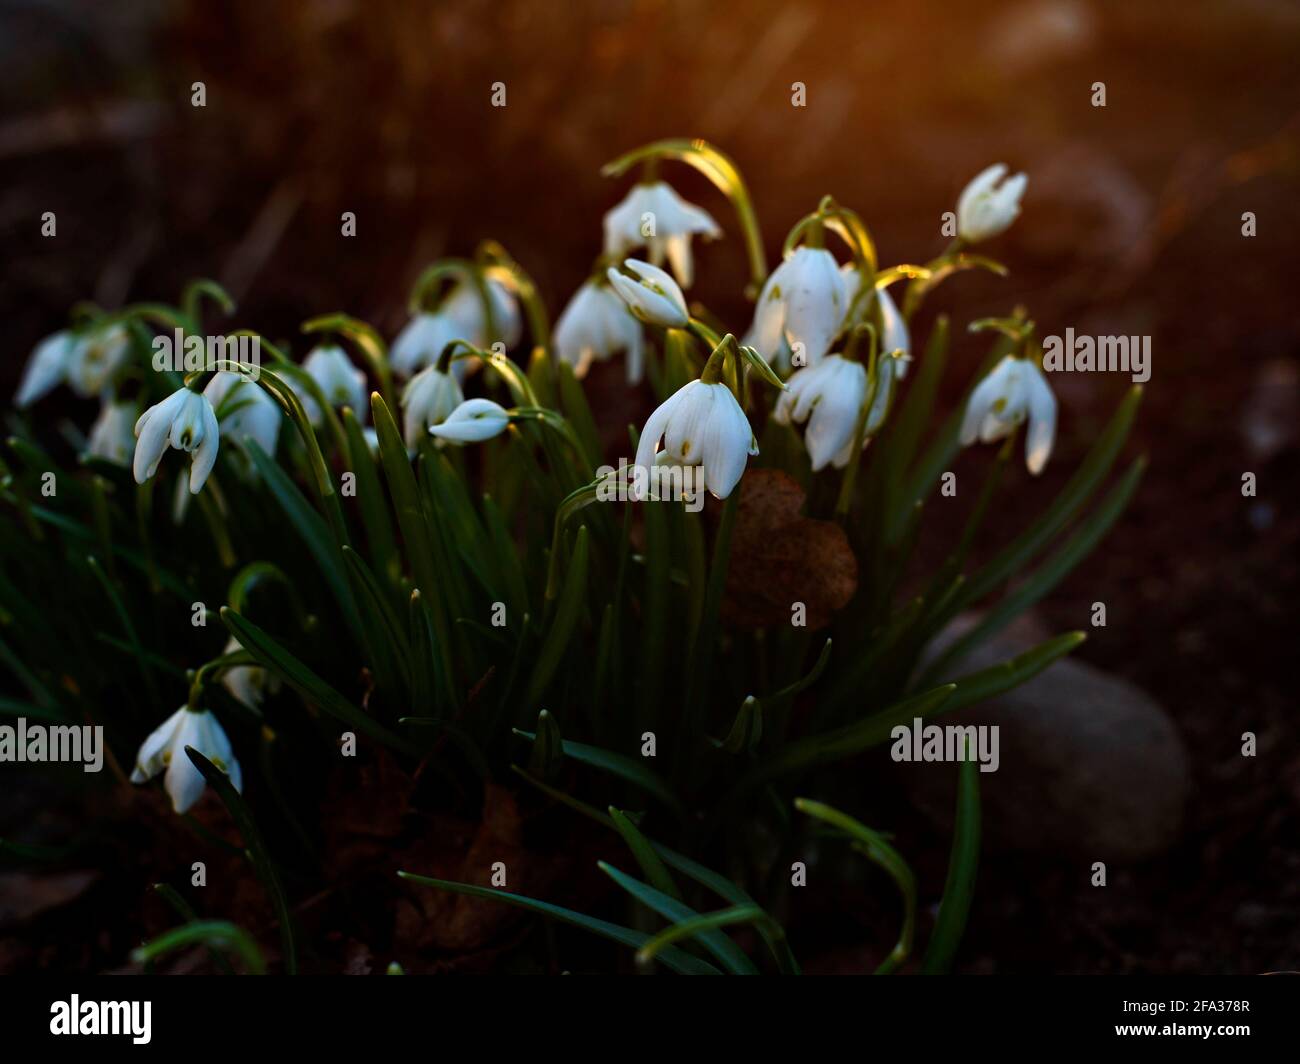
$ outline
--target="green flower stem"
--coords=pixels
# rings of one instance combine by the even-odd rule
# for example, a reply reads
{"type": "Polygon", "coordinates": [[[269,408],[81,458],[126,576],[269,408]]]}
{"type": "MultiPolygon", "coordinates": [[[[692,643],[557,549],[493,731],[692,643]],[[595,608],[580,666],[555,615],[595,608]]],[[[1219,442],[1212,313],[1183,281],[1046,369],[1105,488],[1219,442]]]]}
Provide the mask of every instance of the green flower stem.
{"type": "Polygon", "coordinates": [[[368,323],[341,313],[315,317],[302,324],[301,331],[306,334],[334,332],[351,339],[361,353],[378,382],[380,393],[391,408],[395,406],[393,378],[386,344],[378,332],[368,323]]]}
{"type": "Polygon", "coordinates": [[[852,506],[853,492],[861,461],[868,416],[880,384],[875,330],[871,328],[872,342],[868,360],[868,386],[855,429],[853,448],[843,476],[835,510],[835,518],[842,523],[846,522],[852,506]]]}
{"type": "Polygon", "coordinates": [[[708,664],[713,654],[730,559],[731,543],[743,477],[724,502],[721,519],[715,540],[698,632],[693,649],[682,716],[678,728],[678,750],[675,767],[679,772],[685,769],[684,759],[693,748],[693,740],[698,731],[697,709],[707,691],[707,680],[703,679],[710,671],[708,664]]]}
{"type": "Polygon", "coordinates": [[[496,241],[489,240],[481,243],[475,255],[483,264],[501,267],[509,272],[515,284],[518,296],[524,307],[534,345],[539,346],[549,353],[551,345],[551,338],[549,318],[544,301],[532,276],[496,241]]]}
{"type": "Polygon", "coordinates": [[[620,177],[634,166],[651,160],[669,159],[684,162],[705,175],[728,199],[736,212],[742,231],[749,261],[751,278],[745,292],[750,299],[756,298],[768,274],[761,232],[748,190],[738,167],[728,156],[709,143],[699,139],[665,139],[648,144],[627,153],[602,167],[601,174],[607,177],[620,177]]]}
{"type": "MultiPolygon", "coordinates": [[[[294,362],[278,347],[251,330],[239,330],[231,334],[232,338],[247,337],[257,339],[260,346],[269,353],[274,364],[301,386],[315,402],[335,444],[337,451],[347,465],[351,466],[350,449],[342,423],[332,405],[317,382],[298,364],[294,362]]],[[[308,419],[307,423],[315,439],[315,430],[308,419]]]]}
{"type": "Polygon", "coordinates": [[[296,428],[306,447],[309,462],[313,471],[317,492],[338,544],[342,545],[349,542],[342,510],[329,468],[325,460],[314,430],[300,400],[292,388],[273,371],[265,367],[258,369],[247,364],[226,360],[218,360],[217,369],[240,373],[251,378],[255,376],[257,384],[281,405],[296,428]]]}

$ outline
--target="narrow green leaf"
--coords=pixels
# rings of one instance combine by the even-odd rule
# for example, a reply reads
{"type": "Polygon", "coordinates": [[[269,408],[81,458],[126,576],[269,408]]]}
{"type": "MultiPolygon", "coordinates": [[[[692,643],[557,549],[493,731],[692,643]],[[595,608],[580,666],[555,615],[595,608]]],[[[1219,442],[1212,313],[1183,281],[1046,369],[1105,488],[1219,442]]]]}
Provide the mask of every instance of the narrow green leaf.
{"type": "Polygon", "coordinates": [[[645,837],[627,815],[611,805],[608,811],[615,828],[624,839],[641,869],[654,888],[679,901],[683,900],[680,891],[661,859],[645,837]]]}
{"type": "MultiPolygon", "coordinates": [[[[651,940],[649,935],[585,915],[566,908],[521,895],[489,888],[431,878],[399,870],[398,877],[453,893],[498,901],[557,919],[623,945],[638,949],[651,940]]],[[[657,958],[671,969],[681,974],[706,975],[721,974],[716,967],[683,951],[670,949],[659,952],[657,958]]]]}
{"type": "Polygon", "coordinates": [[[279,676],[303,697],[343,723],[403,753],[418,757],[421,751],[408,741],[385,728],[355,706],[259,627],[227,607],[223,607],[220,613],[221,619],[243,647],[264,666],[279,676]]]}
{"type": "Polygon", "coordinates": [[[588,529],[584,526],[579,529],[573,553],[551,623],[533,669],[528,689],[527,702],[529,706],[535,705],[545,692],[573,638],[584,609],[588,566],[588,529]]]}
{"type": "Polygon", "coordinates": [[[201,753],[192,747],[186,746],[184,752],[221,799],[237,826],[251,861],[269,896],[278,919],[286,974],[293,975],[297,973],[297,959],[291,918],[278,873],[247,806],[225,772],[217,768],[201,753]]]}
{"type": "MultiPolygon", "coordinates": [[[[634,898],[665,919],[677,924],[698,918],[700,914],[671,896],[627,875],[603,860],[597,866],[634,898]]],[[[746,954],[723,932],[715,928],[698,930],[697,936],[702,945],[733,975],[758,975],[758,970],[746,954]]]]}
{"type": "Polygon", "coordinates": [[[933,934],[928,945],[922,967],[923,974],[940,974],[949,971],[966,926],[973,895],[980,850],[981,820],[978,764],[967,744],[966,759],[960,763],[954,835],[946,883],[933,934]]]}
{"type": "Polygon", "coordinates": [[[202,944],[234,953],[240,956],[251,975],[266,975],[266,965],[259,946],[243,929],[228,921],[195,921],[166,932],[132,952],[132,959],[139,963],[149,962],[177,949],[196,944],[202,944]]]}

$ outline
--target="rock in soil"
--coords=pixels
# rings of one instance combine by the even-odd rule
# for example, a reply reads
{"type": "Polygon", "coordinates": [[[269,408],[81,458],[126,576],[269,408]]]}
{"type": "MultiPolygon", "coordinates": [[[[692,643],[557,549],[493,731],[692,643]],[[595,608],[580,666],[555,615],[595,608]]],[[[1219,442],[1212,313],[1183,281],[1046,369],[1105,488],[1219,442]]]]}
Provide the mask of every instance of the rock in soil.
{"type": "MultiPolygon", "coordinates": [[[[993,848],[1079,856],[1099,861],[1129,861],[1152,857],[1169,849],[1178,838],[1190,789],[1190,767],[1186,745],[1167,713],[1147,693],[1130,683],[1068,656],[1016,689],[994,699],[935,719],[938,724],[998,725],[999,767],[980,776],[985,844],[993,848]]],[[[893,768],[905,792],[926,815],[946,826],[951,824],[955,799],[956,766],[942,763],[896,763],[893,768]]],[[[1029,620],[986,641],[950,670],[954,677],[1010,659],[1047,637],[1029,620]]],[[[933,654],[970,628],[979,617],[963,614],[934,642],[933,654]]]]}

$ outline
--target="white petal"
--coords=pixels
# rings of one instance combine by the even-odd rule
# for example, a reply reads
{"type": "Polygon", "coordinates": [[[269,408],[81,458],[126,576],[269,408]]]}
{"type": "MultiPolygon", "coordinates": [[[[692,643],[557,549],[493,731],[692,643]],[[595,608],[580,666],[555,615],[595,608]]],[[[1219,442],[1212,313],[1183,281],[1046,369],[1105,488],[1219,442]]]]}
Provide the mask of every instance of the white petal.
{"type": "Polygon", "coordinates": [[[202,396],[203,438],[193,457],[190,474],[190,492],[195,495],[201,490],[216,462],[219,450],[220,430],[215,413],[210,403],[202,396]]]}
{"type": "Polygon", "coordinates": [[[65,378],[75,341],[71,333],[67,331],[60,331],[44,339],[37,345],[29,359],[22,380],[14,398],[14,405],[22,409],[46,395],[65,378]]]}
{"type": "Polygon", "coordinates": [[[1057,402],[1045,377],[1036,365],[1027,362],[1026,381],[1029,427],[1026,437],[1026,464],[1030,473],[1036,475],[1042,472],[1053,450],[1057,418],[1057,402]]]}

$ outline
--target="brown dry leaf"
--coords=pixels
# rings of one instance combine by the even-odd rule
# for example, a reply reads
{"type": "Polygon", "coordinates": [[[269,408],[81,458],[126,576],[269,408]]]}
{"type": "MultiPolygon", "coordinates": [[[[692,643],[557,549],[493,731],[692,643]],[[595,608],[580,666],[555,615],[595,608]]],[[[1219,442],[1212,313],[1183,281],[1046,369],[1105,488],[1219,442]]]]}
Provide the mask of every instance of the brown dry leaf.
{"type": "MultiPolygon", "coordinates": [[[[422,860],[416,851],[407,854],[407,867],[431,876],[491,887],[494,863],[505,864],[507,890],[521,889],[518,884],[527,880],[534,888],[539,862],[522,846],[523,824],[514,795],[502,787],[490,783],[485,788],[482,823],[463,826],[475,833],[467,851],[444,837],[422,860]],[[530,880],[526,874],[530,868],[534,874],[530,880]]],[[[461,951],[479,949],[501,937],[507,928],[521,918],[519,911],[498,902],[452,894],[416,885],[410,893],[416,909],[398,912],[397,935],[422,945],[433,945],[443,949],[461,951]]]]}
{"type": "Polygon", "coordinates": [[[734,626],[756,628],[790,622],[793,603],[802,601],[806,605],[808,627],[815,630],[828,624],[833,613],[848,603],[857,588],[858,566],[844,530],[832,522],[809,518],[800,514],[806,499],[803,489],[790,476],[778,470],[752,469],[742,478],[723,606],[723,617],[734,626]]]}

